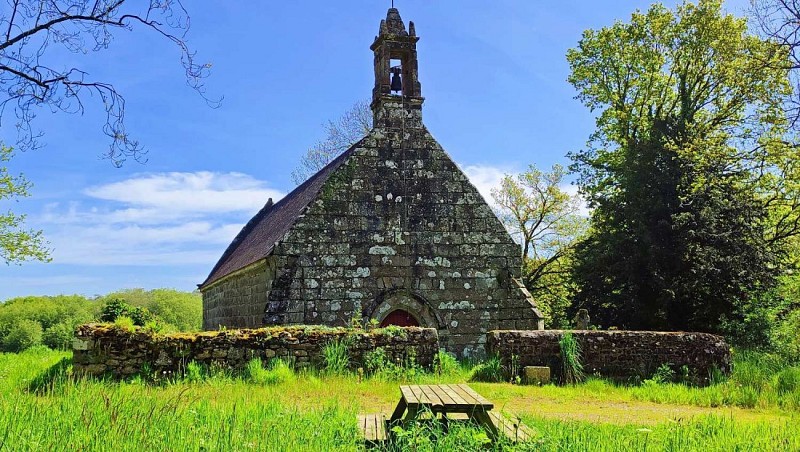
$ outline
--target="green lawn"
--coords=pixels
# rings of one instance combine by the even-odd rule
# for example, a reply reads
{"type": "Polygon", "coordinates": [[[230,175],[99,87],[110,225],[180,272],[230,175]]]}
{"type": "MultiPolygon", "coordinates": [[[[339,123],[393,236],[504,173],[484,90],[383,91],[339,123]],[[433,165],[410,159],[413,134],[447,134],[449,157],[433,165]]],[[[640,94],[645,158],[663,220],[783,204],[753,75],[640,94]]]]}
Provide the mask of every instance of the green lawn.
{"type": "MultiPolygon", "coordinates": [[[[0,450],[359,450],[355,417],[358,412],[390,412],[399,397],[398,382],[306,373],[298,375],[288,374],[270,384],[254,384],[243,378],[216,373],[196,381],[162,382],[156,385],[137,380],[122,383],[52,377],[69,366],[56,366],[68,353],[34,350],[18,355],[0,354],[0,450]]],[[[538,432],[535,442],[517,446],[517,450],[574,450],[589,451],[622,450],[800,450],[800,412],[795,404],[785,402],[783,395],[794,398],[795,392],[785,390],[773,400],[774,382],[765,377],[761,382],[754,409],[711,405],[709,392],[728,391],[728,402],[741,401],[742,384],[735,378],[708,388],[688,388],[681,385],[660,385],[621,387],[595,380],[573,387],[530,387],[493,383],[469,383],[509,415],[516,415],[538,432]]],[[[441,432],[417,430],[406,432],[398,449],[437,450],[472,450],[487,440],[482,432],[467,427],[443,436],[441,432]]],[[[470,370],[463,369],[448,376],[420,375],[412,377],[416,383],[465,382],[470,370]]],[[[511,448],[509,444],[498,444],[496,449],[511,448]]]]}

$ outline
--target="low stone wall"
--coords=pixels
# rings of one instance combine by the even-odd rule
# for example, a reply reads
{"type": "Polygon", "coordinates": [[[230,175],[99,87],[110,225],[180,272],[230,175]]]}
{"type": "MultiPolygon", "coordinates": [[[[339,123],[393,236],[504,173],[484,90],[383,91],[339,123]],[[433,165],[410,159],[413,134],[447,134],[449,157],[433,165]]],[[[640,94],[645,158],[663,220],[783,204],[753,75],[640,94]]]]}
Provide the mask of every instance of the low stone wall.
{"type": "MultiPolygon", "coordinates": [[[[572,331],[581,347],[583,368],[588,375],[597,374],[603,377],[621,381],[650,378],[659,366],[667,363],[679,375],[682,366],[687,366],[690,371],[690,377],[696,384],[704,384],[708,382],[711,370],[715,367],[725,373],[729,373],[731,366],[730,347],[721,336],[700,333],[629,331],[572,331]]],[[[557,376],[561,368],[559,341],[565,332],[556,330],[540,331],[492,331],[487,334],[489,352],[498,355],[506,369],[521,369],[525,366],[549,366],[557,376]]]]}
{"type": "Polygon", "coordinates": [[[378,329],[370,332],[312,327],[294,327],[220,331],[185,334],[156,334],[140,329],[129,331],[112,325],[88,324],[77,327],[73,347],[73,361],[75,371],[82,374],[123,376],[136,374],[145,369],[161,373],[180,373],[191,360],[208,366],[213,364],[232,369],[242,369],[252,358],[260,358],[264,361],[275,358],[288,358],[296,367],[323,366],[322,350],[330,341],[347,339],[351,368],[363,367],[365,356],[372,350],[383,348],[389,360],[406,363],[412,357],[418,365],[431,369],[439,347],[437,331],[433,329],[415,328],[378,329]]]}

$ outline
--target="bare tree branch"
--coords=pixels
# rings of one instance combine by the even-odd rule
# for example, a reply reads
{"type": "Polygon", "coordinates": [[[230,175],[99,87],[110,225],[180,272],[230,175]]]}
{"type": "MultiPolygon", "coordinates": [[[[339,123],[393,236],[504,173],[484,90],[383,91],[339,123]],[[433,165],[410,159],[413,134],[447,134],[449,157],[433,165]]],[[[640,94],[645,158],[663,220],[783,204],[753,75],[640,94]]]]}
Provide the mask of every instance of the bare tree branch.
{"type": "Polygon", "coordinates": [[[38,147],[38,138],[42,135],[32,127],[37,110],[43,108],[70,113],[83,113],[86,99],[96,96],[101,102],[106,114],[106,121],[101,130],[112,140],[105,156],[120,166],[127,158],[142,159],[144,152],[140,144],[127,133],[125,126],[125,100],[112,83],[88,79],[88,74],[78,68],[56,69],[45,62],[60,47],[76,53],[96,52],[108,48],[113,40],[113,31],[117,29],[132,30],[137,24],[158,34],[180,50],[187,84],[196,91],[213,107],[221,101],[207,98],[203,81],[208,76],[210,64],[196,62],[195,54],[187,45],[185,38],[191,19],[180,0],[14,0],[9,11],[0,11],[0,29],[5,30],[5,39],[0,44],[0,125],[4,125],[13,116],[17,133],[16,147],[23,150],[38,147]]]}

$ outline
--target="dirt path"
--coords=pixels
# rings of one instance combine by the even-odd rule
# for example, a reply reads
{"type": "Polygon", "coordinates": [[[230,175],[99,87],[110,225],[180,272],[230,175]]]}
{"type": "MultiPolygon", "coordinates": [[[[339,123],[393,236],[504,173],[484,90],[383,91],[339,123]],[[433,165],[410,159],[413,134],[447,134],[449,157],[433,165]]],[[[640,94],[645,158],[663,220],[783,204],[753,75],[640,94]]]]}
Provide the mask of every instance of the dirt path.
{"type": "Polygon", "coordinates": [[[479,392],[494,402],[501,410],[517,414],[524,414],[564,420],[578,420],[599,423],[649,425],[704,415],[712,415],[729,416],[741,421],[754,422],[762,421],[773,422],[781,422],[792,419],[790,414],[774,411],[752,410],[728,407],[713,408],[684,405],[660,404],[650,402],[607,399],[596,397],[588,397],[584,400],[571,398],[567,399],[538,394],[534,387],[529,390],[517,391],[501,385],[472,384],[479,392]]]}

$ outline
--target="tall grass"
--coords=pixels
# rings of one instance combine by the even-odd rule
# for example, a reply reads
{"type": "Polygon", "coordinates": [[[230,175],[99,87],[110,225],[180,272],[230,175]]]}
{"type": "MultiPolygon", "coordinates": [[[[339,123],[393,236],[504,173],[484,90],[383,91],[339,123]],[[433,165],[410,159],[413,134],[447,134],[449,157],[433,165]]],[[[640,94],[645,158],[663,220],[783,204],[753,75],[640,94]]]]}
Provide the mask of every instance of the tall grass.
{"type": "Polygon", "coordinates": [[[350,365],[349,354],[349,341],[345,338],[340,338],[329,341],[323,348],[322,352],[326,371],[331,374],[341,375],[347,373],[350,365]]]}
{"type": "Polygon", "coordinates": [[[559,344],[561,361],[561,380],[563,384],[576,384],[584,380],[585,376],[582,362],[581,349],[579,342],[571,332],[565,332],[559,340],[559,344]]]}
{"type": "MultiPolygon", "coordinates": [[[[361,450],[355,417],[377,398],[384,398],[383,409],[391,409],[398,396],[397,382],[359,381],[356,376],[291,372],[290,378],[267,380],[264,373],[287,367],[282,361],[272,361],[264,368],[261,362],[251,361],[248,371],[239,376],[195,367],[195,377],[152,384],[140,379],[123,382],[69,378],[69,356],[65,353],[40,351],[18,355],[0,355],[0,450],[266,450],[361,450]]],[[[597,424],[577,421],[562,421],[537,417],[535,409],[521,415],[523,421],[538,432],[531,443],[515,446],[501,442],[487,448],[491,450],[584,451],[800,450],[800,429],[796,428],[797,416],[778,421],[749,423],[726,416],[702,417],[650,426],[597,424]]],[[[423,451],[478,450],[486,446],[486,432],[466,425],[453,424],[447,434],[440,426],[419,424],[401,432],[387,450],[418,450],[423,451]]],[[[522,387],[505,384],[488,385],[500,391],[527,391],[531,394],[574,394],[585,404],[594,402],[583,395],[587,391],[608,391],[608,398],[620,397],[640,388],[625,388],[594,380],[572,387],[522,387]]],[[[743,370],[762,391],[773,386],[784,395],[795,393],[794,372],[766,379],[743,370]]],[[[659,391],[680,386],[689,392],[705,390],[678,385],[657,385],[659,391]]],[[[441,376],[426,374],[420,382],[432,383],[443,381],[441,376]]],[[[467,374],[460,373],[444,381],[463,381],[467,374]]]]}

